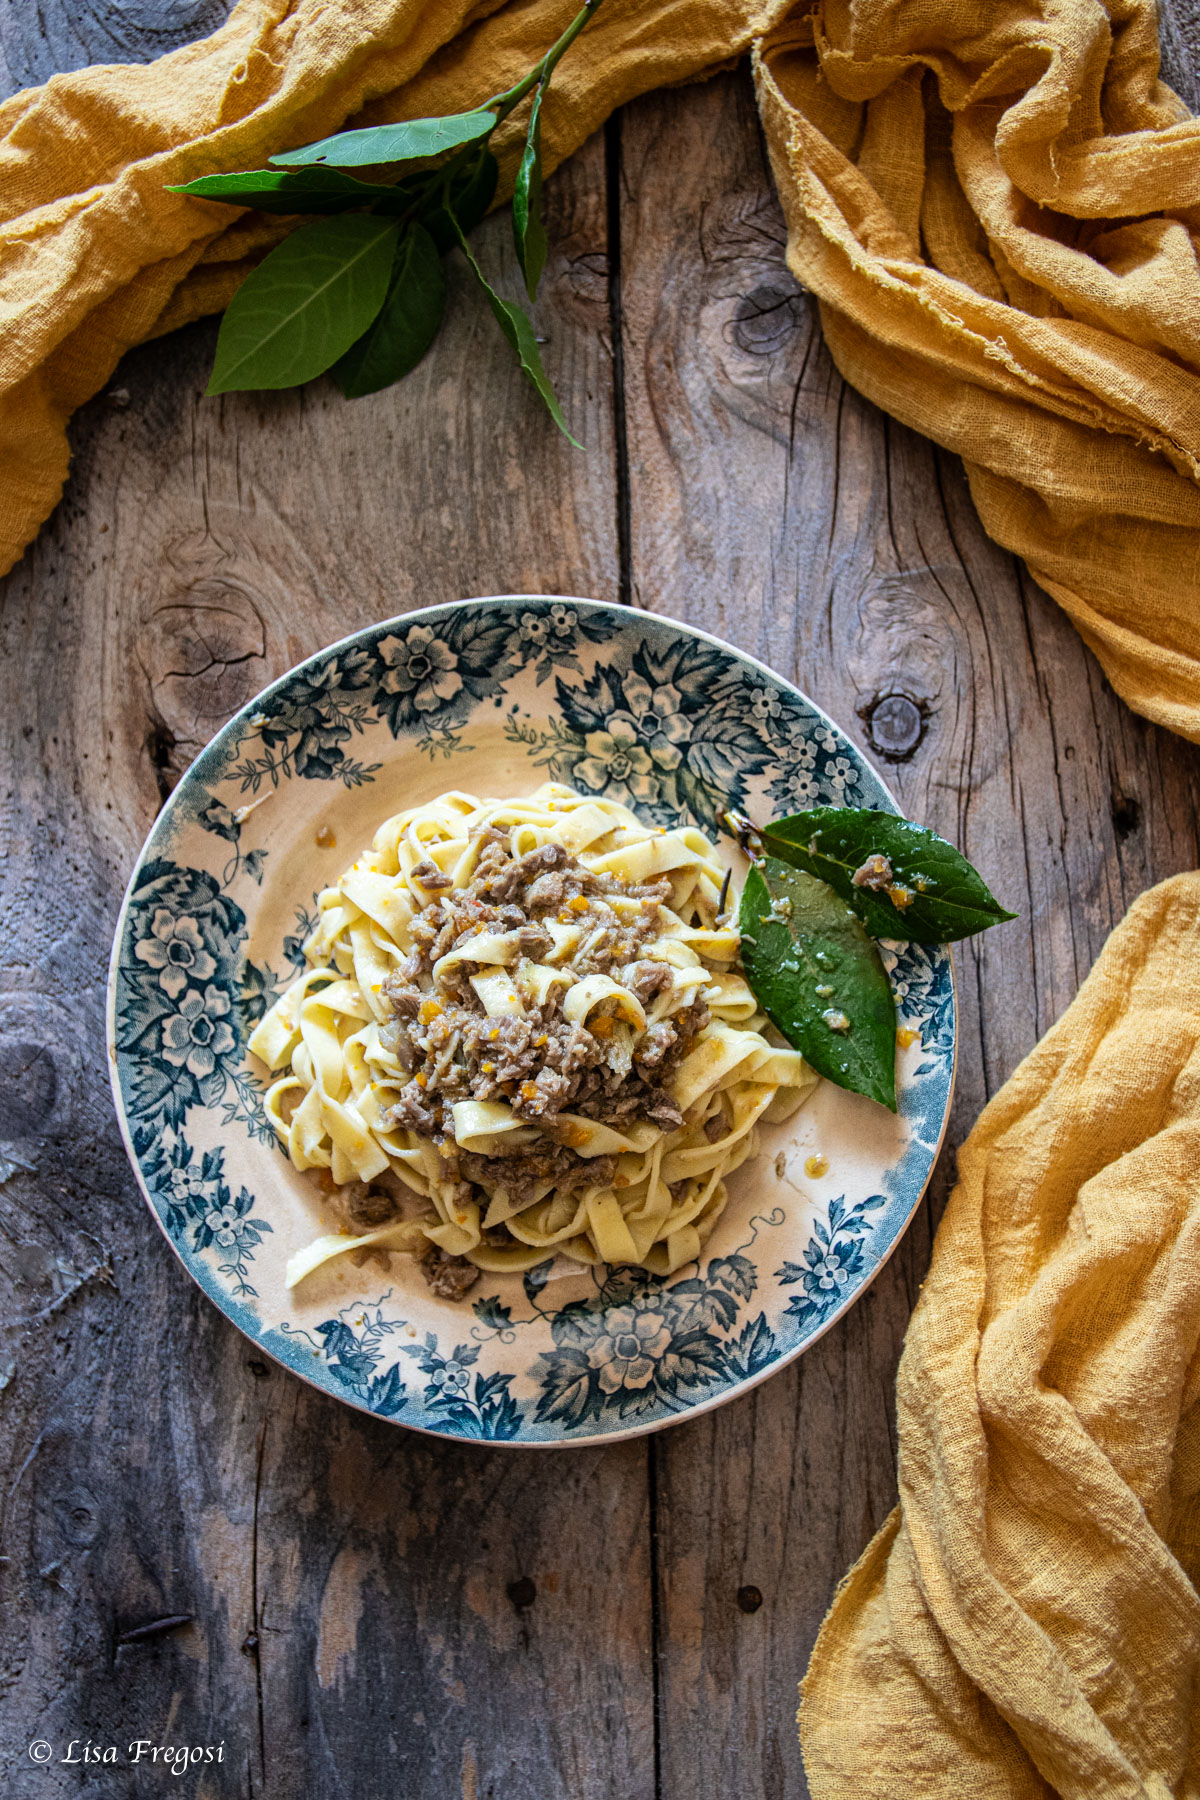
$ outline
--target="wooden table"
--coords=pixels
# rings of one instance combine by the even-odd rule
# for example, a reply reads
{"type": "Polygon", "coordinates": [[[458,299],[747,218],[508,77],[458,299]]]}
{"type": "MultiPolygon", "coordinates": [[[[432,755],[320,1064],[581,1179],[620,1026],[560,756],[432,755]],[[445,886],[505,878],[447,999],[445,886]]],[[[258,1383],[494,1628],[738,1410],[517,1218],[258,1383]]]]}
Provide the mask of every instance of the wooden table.
{"type": "MultiPolygon", "coordinates": [[[[416,375],[386,394],[347,405],[325,381],[296,393],[203,400],[215,321],[134,352],[77,422],[67,498],[3,592],[5,964],[0,982],[0,1140],[27,1163],[0,1186],[5,1559],[0,1567],[4,1794],[138,1796],[174,1791],[166,1772],[30,1764],[29,1740],[225,1744],[225,1758],[179,1792],[319,1800],[788,1800],[806,1791],[794,1726],[795,1688],[834,1586],[894,1504],[894,1369],[961,1139],[981,1106],[1069,1001],[1114,922],[1147,885],[1199,861],[1200,751],[1129,714],[1056,606],[980,531],[958,462],[887,419],[840,380],[824,348],[813,304],[788,274],[746,72],[634,103],[549,183],[553,252],[537,319],[549,368],[587,453],[574,452],[545,421],[494,328],[455,273],[451,325],[416,375]],[[132,858],[178,774],[229,714],[288,665],[366,621],[464,595],[513,590],[591,594],[698,622],[791,676],[859,738],[912,815],[958,841],[1022,918],[960,951],[960,1074],[948,1149],[909,1236],[860,1304],[795,1366],[717,1413],[617,1447],[531,1454],[442,1443],[354,1413],[263,1360],[191,1284],[148,1218],[118,1138],[104,1062],[103,999],[110,937],[132,858]]],[[[221,0],[148,0],[134,11],[25,0],[0,25],[10,87],[89,61],[150,57],[218,22],[221,0]]],[[[1177,0],[1165,32],[1170,78],[1196,104],[1200,3],[1177,0]]],[[[485,267],[506,262],[506,217],[479,233],[485,267]]]]}

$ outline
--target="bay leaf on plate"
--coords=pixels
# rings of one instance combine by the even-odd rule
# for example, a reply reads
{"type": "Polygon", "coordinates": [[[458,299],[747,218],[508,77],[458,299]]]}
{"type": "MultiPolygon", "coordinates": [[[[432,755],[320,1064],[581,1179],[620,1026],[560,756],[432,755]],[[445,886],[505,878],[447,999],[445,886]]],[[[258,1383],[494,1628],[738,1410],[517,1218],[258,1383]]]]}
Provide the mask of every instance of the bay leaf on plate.
{"type": "Polygon", "coordinates": [[[857,915],[824,881],[768,856],[749,870],[739,913],[742,963],[749,983],[768,1017],[814,1069],[841,1087],[861,1093],[896,1111],[895,1072],[896,1021],[893,995],[878,950],[857,915]]]}
{"type": "Polygon", "coordinates": [[[925,943],[945,943],[961,939],[1016,916],[1001,906],[970,862],[952,845],[932,831],[887,811],[833,806],[813,808],[768,824],[760,833],[768,854],[825,881],[854,908],[874,937],[925,943]],[[872,865],[872,858],[884,859],[885,864],[872,865]]]}

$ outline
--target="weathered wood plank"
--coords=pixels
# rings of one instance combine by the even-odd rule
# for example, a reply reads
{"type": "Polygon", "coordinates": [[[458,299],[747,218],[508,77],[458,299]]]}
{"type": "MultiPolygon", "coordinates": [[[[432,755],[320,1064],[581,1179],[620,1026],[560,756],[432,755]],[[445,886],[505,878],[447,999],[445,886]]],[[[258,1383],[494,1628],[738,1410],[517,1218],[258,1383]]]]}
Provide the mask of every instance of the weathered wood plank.
{"type": "MultiPolygon", "coordinates": [[[[592,450],[581,460],[544,430],[499,344],[468,366],[467,351],[491,321],[461,317],[424,369],[396,393],[347,409],[328,392],[200,405],[213,328],[138,352],[77,425],[78,467],[61,513],[3,592],[3,901],[11,933],[0,985],[0,1137],[38,1165],[0,1186],[6,1506],[0,1663],[5,1761],[15,1794],[76,1793],[75,1772],[20,1761],[32,1735],[226,1740],[227,1764],[200,1785],[201,1795],[408,1792],[430,1797],[779,1795],[802,1792],[792,1688],[833,1585],[892,1500],[892,1372],[930,1239],[928,1210],[864,1302],[795,1369],[731,1408],[643,1445],[532,1459],[432,1443],[353,1415],[258,1359],[186,1280],[147,1222],[120,1149],[100,1065],[104,963],[121,884],[163,790],[221,718],[288,663],[363,619],[449,595],[518,585],[615,595],[618,585],[600,147],[594,144],[553,187],[560,260],[546,317],[549,364],[592,450]],[[123,1645],[128,1630],[188,1611],[196,1622],[123,1645]],[[650,1653],[656,1652],[661,1743],[655,1780],[650,1653]]],[[[963,961],[964,1061],[954,1136],[1073,992],[1112,920],[1149,881],[1196,860],[1197,753],[1123,711],[1057,611],[979,533],[958,469],[844,390],[788,277],[745,84],[729,81],[633,107],[624,121],[622,281],[631,377],[628,482],[635,598],[716,628],[794,675],[871,746],[902,751],[890,773],[908,810],[959,836],[1023,907],[1023,922],[963,961]]],[[[216,24],[222,5],[65,8],[56,1],[0,18],[0,75],[12,88],[89,60],[145,59],[216,24]]],[[[1189,0],[1166,15],[1167,77],[1195,103],[1200,10],[1189,0]]]]}
{"type": "MultiPolygon", "coordinates": [[[[3,1609],[4,1763],[32,1793],[76,1792],[71,1768],[38,1771],[22,1760],[31,1737],[225,1741],[232,1766],[205,1780],[202,1793],[480,1795],[650,1798],[653,1783],[646,1446],[532,1457],[438,1443],[359,1416],[262,1361],[189,1283],[149,1220],[121,1151],[105,1080],[102,1009],[108,945],[126,872],[174,775],[234,707],[297,659],[366,620],[464,594],[516,587],[610,595],[616,590],[615,505],[607,315],[603,143],[595,142],[550,185],[554,262],[539,317],[549,366],[589,452],[580,456],[545,421],[490,319],[463,293],[436,354],[400,389],[350,406],[323,386],[288,396],[200,400],[216,331],[202,326],[133,354],[75,427],[76,464],[65,505],[4,591],[3,721],[11,779],[3,805],[6,954],[0,989],[0,1136],[38,1166],[0,1186],[8,1384],[3,1425],[8,1475],[3,1609]],[[126,1630],[185,1612],[196,1622],[120,1647],[126,1630]]],[[[484,258],[499,268],[509,224],[499,217],[482,232],[484,258]]]]}
{"type": "Polygon", "coordinates": [[[6,94],[47,81],[52,74],[99,63],[146,62],[216,30],[232,8],[232,0],[117,0],[49,0],[49,4],[19,4],[7,6],[0,15],[0,89],[6,94]]]}
{"type": "MultiPolygon", "coordinates": [[[[768,187],[747,79],[741,75],[631,106],[622,117],[621,276],[635,601],[703,624],[793,677],[875,756],[907,812],[958,841],[1022,918],[962,948],[958,957],[961,1027],[959,1081],[950,1140],[933,1192],[944,1196],[954,1150],[984,1102],[1072,997],[1110,927],[1145,885],[1196,862],[1200,751],[1151,729],[1117,702],[1065,617],[979,529],[958,462],[894,424],[843,384],[822,345],[814,307],[786,272],[783,223],[768,187]]],[[[664,1794],[725,1793],[772,1800],[804,1790],[794,1727],[795,1683],[836,1582],[885,1515],[894,1496],[891,1385],[905,1325],[930,1250],[929,1204],[867,1298],[795,1367],[743,1402],[665,1434],[655,1448],[661,1753],[664,1794]],[[746,1615],[736,1599],[745,1585],[763,1592],[762,1609],[746,1615]]]]}
{"type": "Polygon", "coordinates": [[[1159,6],[1160,39],[1162,52],[1162,77],[1185,101],[1194,112],[1200,110],[1200,7],[1195,0],[1170,0],[1159,6]]]}

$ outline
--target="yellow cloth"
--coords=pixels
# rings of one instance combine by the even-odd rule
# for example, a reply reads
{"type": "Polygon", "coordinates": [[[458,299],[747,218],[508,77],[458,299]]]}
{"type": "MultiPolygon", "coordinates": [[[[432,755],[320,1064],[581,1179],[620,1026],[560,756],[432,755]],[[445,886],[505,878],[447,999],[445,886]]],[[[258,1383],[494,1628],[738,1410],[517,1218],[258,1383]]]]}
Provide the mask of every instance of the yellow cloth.
{"type": "MultiPolygon", "coordinates": [[[[807,0],[608,0],[557,71],[544,121],[549,163],[568,155],[620,102],[656,86],[702,77],[752,49],[764,125],[788,223],[790,266],[820,296],[825,332],[841,372],[890,412],[963,455],[983,523],[1065,607],[1130,705],[1176,730],[1200,739],[1200,273],[1200,125],[1159,81],[1153,0],[823,0],[810,15],[807,0]]],[[[55,503],[67,470],[66,422],[132,344],[224,305],[249,266],[287,226],[164,193],[164,183],[262,163],[270,153],[342,127],[471,106],[517,77],[571,17],[576,0],[243,0],[218,32],[147,67],[99,68],[61,76],[0,106],[0,571],[11,565],[55,503]]]]}
{"type": "Polygon", "coordinates": [[[898,1380],[900,1506],[841,1586],[802,1687],[801,1736],[814,1800],[1181,1800],[1200,1793],[1200,1691],[1200,1262],[1200,875],[1187,874],[1144,894],[1111,938],[1073,1005],[982,1113],[959,1158],[959,1181],[937,1236],[932,1267],[909,1329],[898,1380]]]}

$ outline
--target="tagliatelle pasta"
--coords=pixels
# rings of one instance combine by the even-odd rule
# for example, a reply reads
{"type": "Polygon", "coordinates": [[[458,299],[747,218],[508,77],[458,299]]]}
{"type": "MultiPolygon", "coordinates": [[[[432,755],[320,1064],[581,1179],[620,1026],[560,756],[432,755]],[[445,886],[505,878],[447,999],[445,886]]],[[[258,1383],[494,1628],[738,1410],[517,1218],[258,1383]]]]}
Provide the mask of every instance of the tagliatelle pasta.
{"type": "Polygon", "coordinates": [[[798,1053],[773,1038],[739,967],[734,912],[718,913],[725,871],[702,831],[648,827],[624,806],[548,783],[526,799],[483,800],[455,790],[385,821],[367,852],[318,901],[318,922],[304,949],[309,963],[253,1031],[248,1047],[274,1074],[265,1109],[296,1168],[320,1171],[342,1230],[329,1232],[291,1258],[289,1286],[344,1252],[400,1250],[425,1258],[439,1292],[452,1270],[524,1270],[559,1252],[582,1263],[634,1263],[664,1275],[695,1258],[727,1203],[726,1177],[756,1150],[756,1122],[787,1116],[818,1080],[798,1053]]]}

